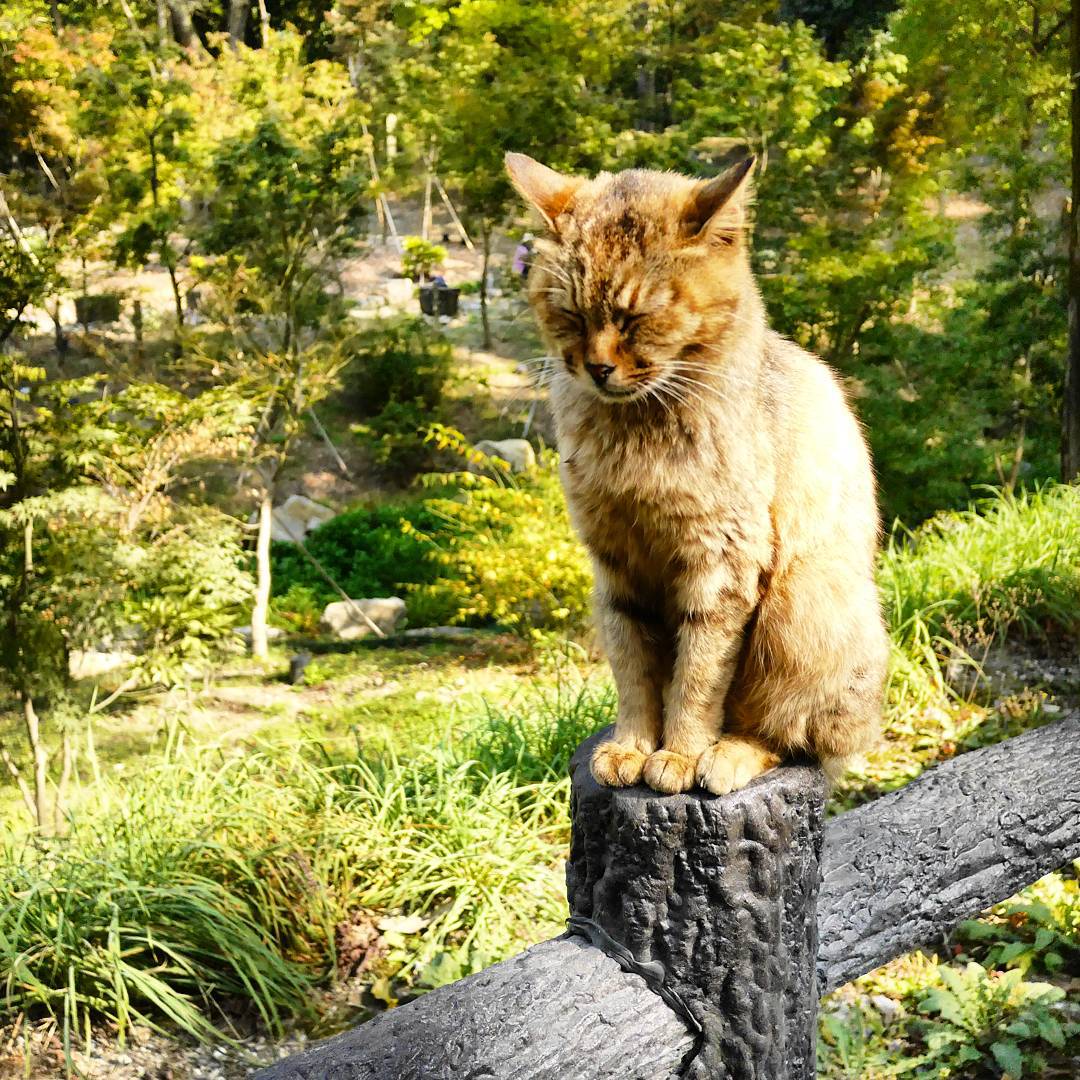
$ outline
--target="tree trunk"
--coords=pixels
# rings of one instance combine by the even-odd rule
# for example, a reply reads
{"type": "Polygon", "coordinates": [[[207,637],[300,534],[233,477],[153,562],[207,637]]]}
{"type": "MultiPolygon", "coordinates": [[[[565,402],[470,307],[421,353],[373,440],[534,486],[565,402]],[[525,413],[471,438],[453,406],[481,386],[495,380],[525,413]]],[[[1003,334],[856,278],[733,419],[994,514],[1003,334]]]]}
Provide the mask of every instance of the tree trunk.
{"type": "Polygon", "coordinates": [[[258,0],[258,6],[260,18],[260,40],[263,47],[268,45],[270,30],[270,22],[269,13],[264,0],[258,0]]]}
{"type": "Polygon", "coordinates": [[[482,274],[480,285],[480,305],[484,350],[490,350],[492,346],[492,341],[488,309],[488,279],[491,249],[491,229],[485,225],[482,236],[483,252],[482,274]]]}
{"type": "Polygon", "coordinates": [[[167,0],[172,17],[172,23],[175,40],[183,49],[195,52],[201,51],[201,42],[198,37],[193,24],[190,0],[167,0]]]}
{"type": "Polygon", "coordinates": [[[244,41],[249,5],[249,0],[229,0],[227,16],[227,27],[231,48],[235,51],[244,41]]]}
{"type": "Polygon", "coordinates": [[[69,342],[63,330],[61,320],[61,302],[58,296],[51,311],[49,312],[54,324],[54,342],[58,360],[62,366],[69,349],[69,342]]]}
{"type": "Polygon", "coordinates": [[[161,254],[165,255],[165,264],[167,268],[174,300],[174,307],[177,331],[178,336],[183,330],[184,318],[183,299],[175,266],[173,260],[173,254],[166,239],[161,254]]]}
{"type": "Polygon", "coordinates": [[[1069,218],[1068,327],[1068,352],[1062,418],[1061,472],[1063,481],[1071,482],[1080,477],[1080,0],[1071,0],[1070,64],[1072,79],[1070,116],[1071,121],[1071,205],[1069,218]]]}
{"type": "Polygon", "coordinates": [[[40,721],[35,709],[32,697],[25,689],[22,694],[23,715],[27,738],[34,764],[34,793],[35,815],[38,829],[43,833],[48,832],[50,819],[48,803],[48,754],[41,736],[40,721]]]}
{"type": "Polygon", "coordinates": [[[270,549],[272,525],[272,493],[268,487],[264,492],[259,509],[259,522],[256,551],[257,579],[255,599],[251,619],[251,649],[253,657],[265,659],[268,655],[267,619],[270,599],[271,581],[270,549]]]}
{"type": "Polygon", "coordinates": [[[167,0],[156,0],[156,17],[159,48],[163,48],[168,39],[169,31],[169,14],[167,0]]]}
{"type": "Polygon", "coordinates": [[[58,0],[50,0],[50,9],[54,32],[58,37],[63,31],[63,23],[58,0]]]}

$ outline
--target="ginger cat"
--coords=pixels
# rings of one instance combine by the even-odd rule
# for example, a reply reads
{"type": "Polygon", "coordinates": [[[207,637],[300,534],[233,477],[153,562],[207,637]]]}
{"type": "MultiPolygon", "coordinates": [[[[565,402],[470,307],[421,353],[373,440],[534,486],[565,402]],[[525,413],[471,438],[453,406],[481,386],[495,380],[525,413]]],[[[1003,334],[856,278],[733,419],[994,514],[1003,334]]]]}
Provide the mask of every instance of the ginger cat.
{"type": "Polygon", "coordinates": [[[549,229],[528,279],[531,302],[555,357],[549,389],[570,513],[595,565],[595,611],[620,698],[614,737],[598,746],[590,764],[597,780],[610,786],[644,782],[661,793],[687,792],[695,783],[718,795],[740,787],[787,757],[809,752],[834,773],[845,758],[876,741],[888,648],[873,574],[879,531],[873,474],[864,438],[833,373],[821,361],[769,329],[748,256],[747,209],[752,157],[709,182],[641,169],[587,179],[564,176],[521,154],[507,154],[507,169],[517,189],[542,215],[549,229]]]}

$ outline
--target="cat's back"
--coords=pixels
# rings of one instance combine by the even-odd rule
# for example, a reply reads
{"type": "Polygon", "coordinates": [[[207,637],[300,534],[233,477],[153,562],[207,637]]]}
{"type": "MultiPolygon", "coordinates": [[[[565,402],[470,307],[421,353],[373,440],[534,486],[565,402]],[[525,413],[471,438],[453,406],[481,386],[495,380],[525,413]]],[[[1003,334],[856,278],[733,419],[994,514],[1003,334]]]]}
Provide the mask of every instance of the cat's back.
{"type": "Polygon", "coordinates": [[[838,536],[848,536],[856,549],[872,556],[879,529],[874,478],[870,457],[862,429],[837,374],[823,360],[778,334],[771,331],[766,337],[762,369],[763,421],[770,425],[778,478],[774,509],[778,530],[790,546],[801,549],[826,543],[836,546],[838,536]]]}

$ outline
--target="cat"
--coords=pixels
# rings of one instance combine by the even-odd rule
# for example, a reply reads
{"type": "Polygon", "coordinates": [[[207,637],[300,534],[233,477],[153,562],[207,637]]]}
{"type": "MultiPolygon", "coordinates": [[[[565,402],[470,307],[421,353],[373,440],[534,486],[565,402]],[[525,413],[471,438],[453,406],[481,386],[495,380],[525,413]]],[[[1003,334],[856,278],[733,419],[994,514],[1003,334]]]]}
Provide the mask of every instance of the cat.
{"type": "Polygon", "coordinates": [[[514,152],[505,158],[511,182],[547,223],[528,280],[529,299],[552,352],[549,391],[569,512],[594,564],[596,624],[619,691],[614,735],[596,746],[590,765],[597,782],[615,787],[644,783],[668,795],[699,787],[723,795],[793,756],[814,755],[834,777],[848,758],[877,742],[888,648],[873,571],[880,533],[873,472],[863,434],[833,373],[823,362],[770,329],[749,259],[748,215],[753,157],[708,181],[641,169],[581,178],[561,174],[514,152]]]}

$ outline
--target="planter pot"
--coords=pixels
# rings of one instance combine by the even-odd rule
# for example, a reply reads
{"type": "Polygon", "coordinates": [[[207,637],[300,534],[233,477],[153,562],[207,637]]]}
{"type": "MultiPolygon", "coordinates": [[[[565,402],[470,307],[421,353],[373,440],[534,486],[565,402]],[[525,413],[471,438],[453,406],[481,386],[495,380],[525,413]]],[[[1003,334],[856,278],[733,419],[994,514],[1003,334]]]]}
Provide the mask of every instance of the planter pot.
{"type": "Polygon", "coordinates": [[[458,314],[460,290],[455,288],[432,286],[420,286],[419,293],[421,310],[424,314],[434,316],[453,316],[458,314]]]}

